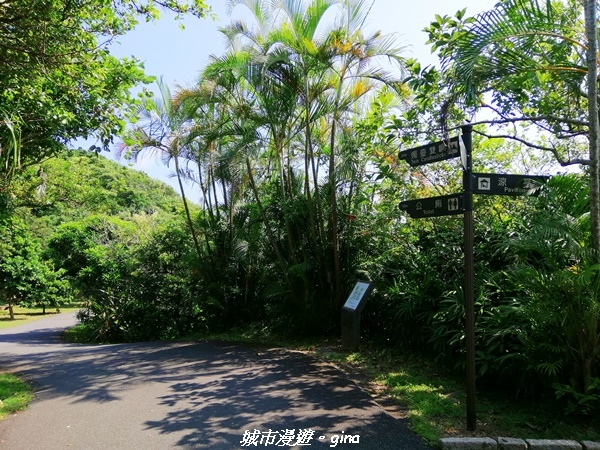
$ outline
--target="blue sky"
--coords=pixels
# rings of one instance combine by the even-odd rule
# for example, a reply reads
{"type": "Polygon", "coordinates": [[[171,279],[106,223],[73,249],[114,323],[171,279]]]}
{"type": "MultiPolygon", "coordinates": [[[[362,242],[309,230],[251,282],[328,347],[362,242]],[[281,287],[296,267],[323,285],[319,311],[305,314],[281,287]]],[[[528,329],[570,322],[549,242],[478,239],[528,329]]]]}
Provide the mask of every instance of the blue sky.
{"type": "MultiPolygon", "coordinates": [[[[200,72],[207,63],[210,55],[222,55],[225,50],[225,41],[218,29],[229,23],[231,19],[226,12],[225,1],[207,0],[214,13],[218,16],[218,20],[189,18],[184,21],[185,28],[181,30],[178,23],[171,17],[165,17],[156,23],[142,23],[132,32],[120,38],[111,48],[111,53],[118,57],[135,56],[143,62],[147,73],[162,78],[173,90],[176,85],[190,85],[196,81],[200,72]]],[[[467,15],[474,15],[484,10],[491,9],[497,0],[420,0],[409,2],[398,0],[374,0],[364,31],[381,31],[385,34],[394,34],[399,46],[406,47],[405,56],[417,58],[423,65],[436,64],[435,58],[426,44],[427,36],[422,30],[434,19],[435,14],[452,15],[460,9],[467,8],[467,15]]],[[[174,180],[169,178],[170,170],[162,166],[160,162],[146,159],[135,164],[134,168],[144,171],[153,177],[175,185],[174,180]]],[[[235,19],[244,19],[244,8],[238,6],[233,12],[235,19]]]]}

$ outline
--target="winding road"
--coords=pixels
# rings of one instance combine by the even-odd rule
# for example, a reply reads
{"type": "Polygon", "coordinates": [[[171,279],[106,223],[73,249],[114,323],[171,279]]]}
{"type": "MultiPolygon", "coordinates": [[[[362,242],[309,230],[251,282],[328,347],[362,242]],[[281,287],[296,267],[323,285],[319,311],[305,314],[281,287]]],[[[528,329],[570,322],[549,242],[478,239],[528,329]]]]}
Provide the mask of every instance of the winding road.
{"type": "Polygon", "coordinates": [[[61,314],[0,331],[0,371],[19,373],[35,385],[35,398],[27,409],[0,422],[0,448],[13,450],[94,449],[162,449],[175,448],[198,449],[271,448],[317,448],[423,450],[430,448],[408,429],[405,422],[388,414],[363,391],[334,367],[302,353],[275,348],[260,349],[226,343],[204,342],[159,342],[95,346],[63,343],[60,338],[61,331],[77,322],[73,314],[61,314]]]}

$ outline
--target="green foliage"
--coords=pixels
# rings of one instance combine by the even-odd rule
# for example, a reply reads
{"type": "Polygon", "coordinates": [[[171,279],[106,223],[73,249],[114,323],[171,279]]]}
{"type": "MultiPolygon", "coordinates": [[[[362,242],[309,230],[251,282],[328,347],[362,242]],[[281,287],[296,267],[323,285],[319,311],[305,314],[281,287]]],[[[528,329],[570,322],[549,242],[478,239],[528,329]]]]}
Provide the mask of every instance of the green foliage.
{"type": "Polygon", "coordinates": [[[62,224],[48,242],[48,253],[54,262],[66,270],[79,297],[86,302],[79,315],[86,328],[86,335],[100,342],[134,341],[176,337],[203,329],[211,317],[210,301],[198,296],[197,274],[198,261],[187,237],[187,232],[181,220],[176,218],[153,230],[149,236],[141,236],[133,223],[108,216],[92,216],[82,221],[62,224]]]}
{"type": "Polygon", "coordinates": [[[172,213],[180,208],[180,199],[172,188],[164,183],[153,180],[145,174],[126,167],[99,155],[81,150],[72,150],[64,152],[59,156],[27,168],[17,179],[18,184],[12,188],[12,192],[19,200],[14,203],[14,207],[24,206],[30,209],[34,216],[61,216],[63,222],[66,217],[77,219],[93,214],[120,215],[124,217],[130,217],[134,214],[172,213]]]}
{"type": "MultiPolygon", "coordinates": [[[[292,1],[276,10],[289,20],[283,28],[265,22],[276,7],[256,3],[257,30],[234,24],[224,30],[233,43],[239,37],[245,45],[210,63],[197,87],[177,92],[173,100],[165,84],[161,88],[163,99],[143,101],[145,119],[125,139],[125,150],[155,149],[176,165],[177,177],[197,180],[202,194],[202,211],[189,204],[184,218],[171,190],[142,182],[143,178],[93,155],[76,152],[25,170],[11,192],[11,203],[43,243],[59,281],[64,274],[86,305],[80,315],[84,325],[78,338],[109,342],[166,338],[245,327],[297,335],[338,335],[340,306],[357,277],[372,279],[377,287],[362,316],[364,337],[423,351],[455,369],[464,371],[464,319],[462,223],[454,217],[408,222],[399,214],[398,201],[458,190],[461,176],[453,160],[415,170],[397,161],[398,140],[406,146],[422,140],[423,112],[429,123],[463,121],[464,113],[447,101],[468,92],[442,86],[457,69],[448,61],[466,41],[489,29],[491,36],[532,51],[522,63],[542,63],[535,51],[549,51],[552,58],[575,57],[566,46],[546,35],[504,40],[518,24],[510,2],[502,2],[493,13],[473,19],[461,11],[454,17],[437,16],[428,31],[436,49],[446,61],[446,74],[408,60],[415,108],[407,108],[408,89],[378,69],[366,70],[375,57],[388,56],[403,62],[389,41],[335,27],[322,40],[313,34],[331,3],[306,12],[292,1]],[[506,9],[514,21],[510,23],[496,13],[506,9]],[[375,93],[373,79],[383,88],[375,93]]],[[[475,231],[477,368],[481,387],[500,389],[512,395],[546,396],[554,390],[572,411],[592,412],[596,406],[598,367],[598,266],[590,245],[589,194],[578,177],[554,180],[541,197],[510,199],[490,196],[477,198],[475,231]]],[[[520,66],[504,79],[493,57],[510,57],[510,45],[496,53],[486,51],[493,40],[486,40],[468,62],[474,81],[492,73],[497,84],[485,84],[482,90],[500,88],[494,99],[504,115],[512,114],[512,102],[526,114],[533,112],[523,102],[526,89],[531,89],[534,107],[549,112],[548,81],[560,83],[560,103],[576,98],[570,88],[581,85],[579,75],[529,73],[520,66]]],[[[476,125],[476,168],[485,171],[538,171],[549,165],[546,156],[530,155],[505,140],[482,139],[489,131],[476,125]]],[[[454,415],[458,407],[444,394],[437,395],[435,387],[408,380],[401,373],[387,380],[402,394],[442,415],[454,415]]],[[[33,283],[20,254],[40,254],[40,247],[25,235],[19,248],[18,233],[10,237],[11,279],[33,283]]],[[[549,2],[563,32],[568,29],[558,5],[549,2]]],[[[577,118],[583,103],[569,103],[565,111],[577,118]]],[[[571,132],[580,133],[578,118],[571,132]]]]}
{"type": "Polygon", "coordinates": [[[184,1],[176,0],[159,1],[149,0],[143,2],[124,0],[109,2],[102,0],[87,0],[75,2],[63,0],[43,0],[32,2],[25,0],[13,0],[2,4],[0,23],[0,59],[4,62],[0,68],[0,103],[3,109],[0,114],[0,162],[10,164],[2,164],[1,183],[7,183],[16,167],[38,161],[62,151],[66,143],[75,138],[95,135],[106,149],[115,134],[122,132],[138,101],[130,93],[130,89],[140,83],[148,83],[151,79],[145,75],[140,61],[128,58],[118,59],[109,53],[108,46],[115,38],[134,28],[140,18],[151,20],[158,18],[160,10],[172,10],[179,16],[190,13],[203,18],[208,8],[203,0],[184,1]],[[14,150],[15,136],[18,136],[18,157],[8,157],[5,150],[14,150]]]}
{"type": "Polygon", "coordinates": [[[24,222],[16,217],[8,217],[3,214],[0,218],[0,301],[12,305],[20,304],[24,306],[47,308],[51,307],[56,308],[70,300],[70,290],[62,270],[55,271],[53,266],[43,259],[40,245],[28,231],[24,222]]]}
{"type": "Polygon", "coordinates": [[[4,418],[9,415],[24,409],[33,398],[32,388],[25,382],[17,376],[12,374],[0,374],[0,419],[4,418]]]}
{"type": "Polygon", "coordinates": [[[557,399],[565,399],[566,403],[565,412],[570,415],[583,416],[588,416],[595,415],[600,408],[600,378],[593,378],[586,391],[582,392],[574,388],[570,385],[562,384],[555,384],[554,387],[557,399]]]}
{"type": "Polygon", "coordinates": [[[596,263],[597,257],[592,247],[589,212],[589,191],[582,177],[572,176],[552,179],[547,194],[539,198],[538,208],[522,231],[511,238],[510,247],[516,257],[515,266],[508,272],[509,278],[525,296],[522,311],[528,323],[525,337],[527,344],[522,357],[534,362],[534,369],[547,379],[570,385],[577,393],[587,394],[600,369],[600,266],[596,263]]]}
{"type": "MultiPolygon", "coordinates": [[[[591,247],[588,207],[590,198],[582,176],[554,177],[542,195],[535,199],[505,201],[508,205],[502,210],[496,201],[480,201],[476,209],[475,243],[477,368],[480,386],[502,390],[513,395],[547,396],[556,388],[570,411],[589,412],[597,407],[594,390],[590,388],[598,374],[599,335],[598,270],[591,247]]],[[[410,349],[424,349],[438,360],[464,372],[464,313],[461,222],[451,219],[437,219],[430,221],[412,222],[396,231],[399,243],[382,252],[389,238],[372,242],[380,256],[365,266],[377,286],[364,317],[365,335],[374,339],[396,343],[410,349]]]]}
{"type": "Polygon", "coordinates": [[[0,265],[10,283],[2,283],[3,289],[25,306],[55,306],[71,294],[87,302],[82,315],[89,327],[94,326],[93,337],[101,341],[140,340],[179,335],[192,329],[190,317],[201,317],[196,323],[201,326],[203,316],[195,303],[193,268],[198,266],[197,257],[190,259],[188,242],[180,231],[181,200],[171,188],[142,174],[90,153],[76,151],[63,153],[60,157],[29,168],[17,175],[19,181],[11,190],[11,212],[0,231],[3,235],[0,265]]]}

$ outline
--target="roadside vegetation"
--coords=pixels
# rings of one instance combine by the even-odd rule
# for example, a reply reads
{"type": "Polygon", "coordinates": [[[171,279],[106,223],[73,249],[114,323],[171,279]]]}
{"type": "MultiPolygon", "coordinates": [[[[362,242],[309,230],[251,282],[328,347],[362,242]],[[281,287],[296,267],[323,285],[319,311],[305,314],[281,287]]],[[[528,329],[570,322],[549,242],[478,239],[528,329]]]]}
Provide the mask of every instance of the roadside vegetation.
{"type": "Polygon", "coordinates": [[[25,409],[33,397],[32,388],[24,381],[16,375],[10,374],[4,374],[0,373],[0,421],[9,415],[22,410],[25,409]]]}
{"type": "MultiPolygon", "coordinates": [[[[432,440],[443,434],[464,434],[460,379],[465,370],[462,220],[452,217],[409,219],[398,209],[399,202],[461,192],[462,178],[460,157],[414,168],[398,158],[398,151],[451,137],[467,122],[473,124],[473,167],[477,173],[554,175],[537,196],[475,196],[475,267],[476,367],[481,403],[481,429],[503,429],[509,435],[597,438],[596,418],[600,409],[600,180],[595,37],[597,33],[596,2],[507,0],[475,18],[459,10],[454,17],[435,15],[426,30],[441,67],[425,67],[405,57],[392,36],[363,34],[361,27],[368,15],[367,1],[270,2],[231,0],[229,6],[248,9],[248,23],[234,22],[222,29],[229,47],[209,61],[195,85],[173,91],[160,81],[156,98],[145,94],[135,101],[124,93],[132,82],[148,81],[137,64],[129,65],[117,89],[126,105],[97,130],[106,146],[118,134],[116,149],[125,160],[151,153],[174,168],[180,194],[99,156],[101,148],[68,152],[62,144],[78,130],[91,134],[99,118],[75,111],[54,111],[60,119],[40,141],[36,117],[17,110],[0,121],[0,297],[13,313],[17,305],[53,309],[71,301],[85,302],[79,316],[84,325],[67,333],[74,341],[119,342],[206,336],[248,328],[261,335],[324,341],[340,335],[340,309],[357,279],[371,279],[375,289],[362,316],[363,338],[371,345],[366,353],[346,355],[330,350],[328,357],[358,366],[386,392],[400,399],[418,432],[432,440]],[[201,195],[191,199],[183,180],[195,183],[201,195]]],[[[45,106],[60,109],[61,95],[45,106]]],[[[18,76],[0,71],[0,82],[18,76]]]]}
{"type": "Polygon", "coordinates": [[[42,308],[29,308],[17,306],[13,309],[14,317],[12,319],[8,310],[9,309],[0,309],[0,329],[9,328],[44,318],[54,314],[79,311],[82,305],[77,303],[71,304],[62,304],[59,309],[49,310],[46,311],[42,308]]]}
{"type": "Polygon", "coordinates": [[[436,444],[441,437],[469,436],[496,437],[500,436],[533,439],[567,439],[600,441],[600,418],[593,416],[583,420],[579,417],[557,414],[556,405],[553,398],[517,398],[506,396],[504,392],[479,388],[477,402],[477,431],[465,432],[466,403],[465,382],[464,378],[429,359],[417,354],[402,352],[392,349],[373,348],[366,346],[358,353],[336,352],[326,348],[315,350],[320,357],[333,362],[346,371],[384,407],[396,416],[408,418],[412,429],[431,444],[436,444]]]}

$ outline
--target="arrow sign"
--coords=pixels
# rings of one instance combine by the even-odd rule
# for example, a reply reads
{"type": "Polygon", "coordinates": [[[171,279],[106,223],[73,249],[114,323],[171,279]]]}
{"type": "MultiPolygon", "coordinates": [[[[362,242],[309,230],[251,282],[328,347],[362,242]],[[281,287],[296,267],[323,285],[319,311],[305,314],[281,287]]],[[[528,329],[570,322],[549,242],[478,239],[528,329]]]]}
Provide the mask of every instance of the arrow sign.
{"type": "Polygon", "coordinates": [[[457,136],[448,140],[431,143],[418,147],[407,150],[399,151],[399,158],[408,162],[411,167],[414,167],[435,162],[446,160],[460,156],[459,137],[457,136]]]}
{"type": "Polygon", "coordinates": [[[535,196],[539,194],[541,186],[550,178],[547,176],[543,176],[504,174],[491,174],[473,173],[474,182],[473,185],[473,193],[477,194],[500,195],[518,196],[527,195],[535,196]]]}
{"type": "Polygon", "coordinates": [[[414,200],[402,201],[400,204],[400,209],[408,213],[413,218],[437,217],[438,216],[462,214],[463,212],[463,193],[414,200]]]}

